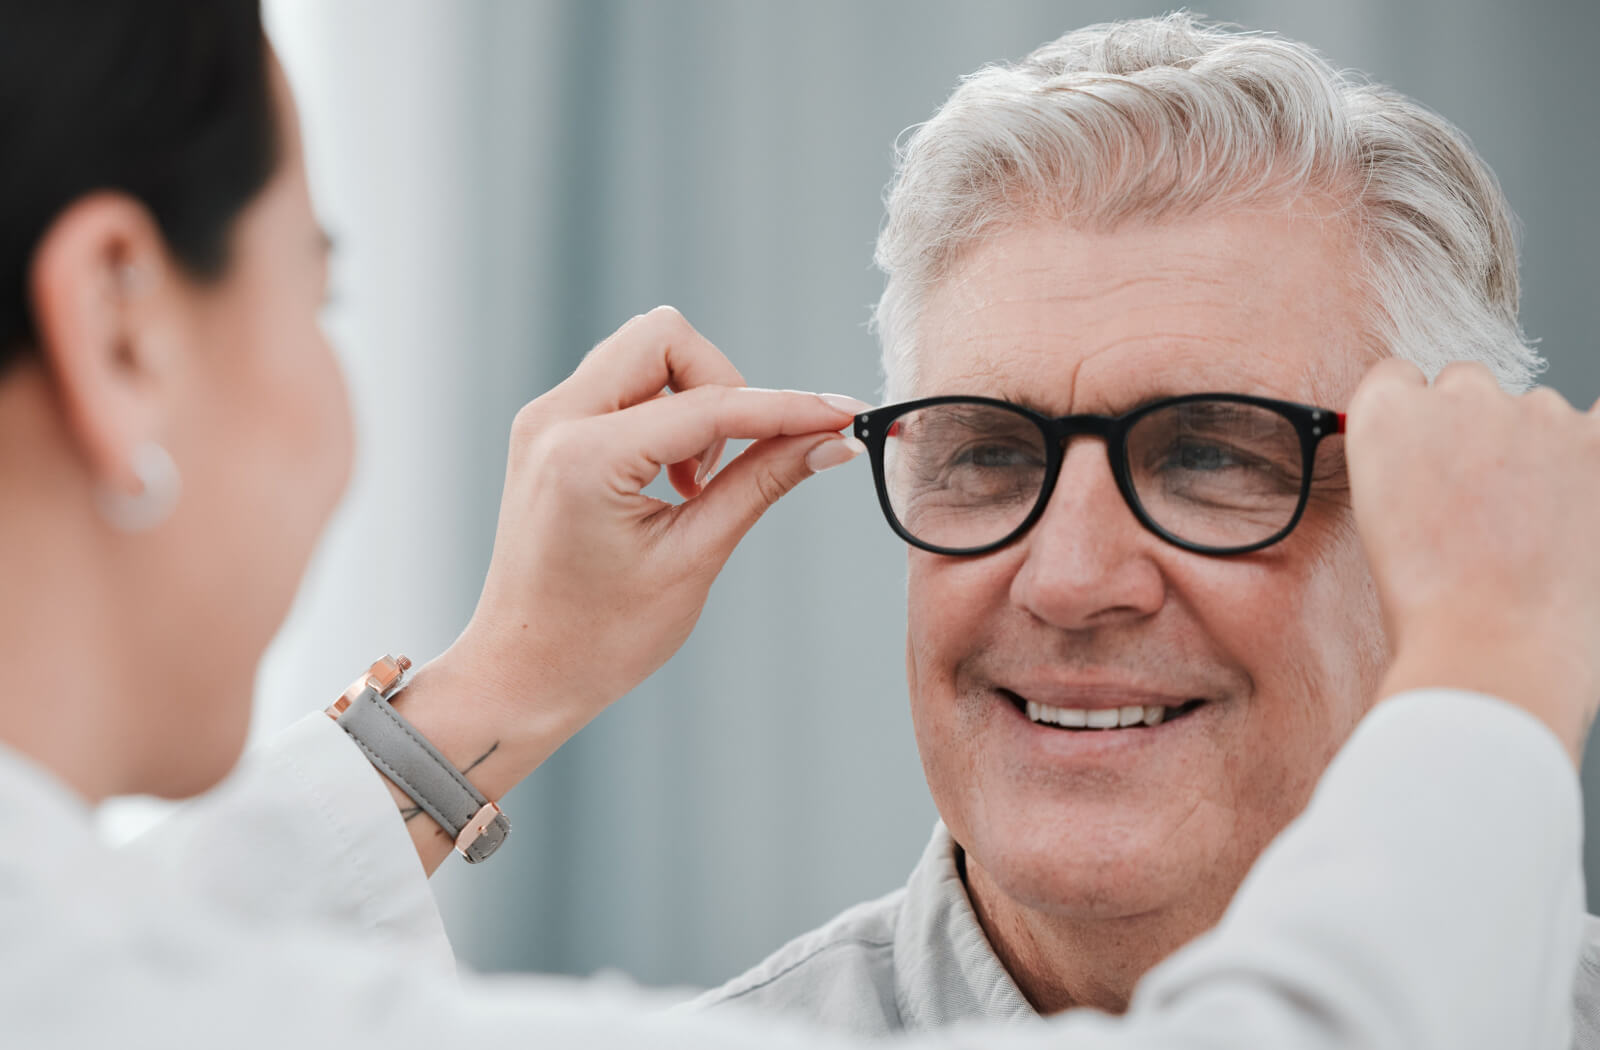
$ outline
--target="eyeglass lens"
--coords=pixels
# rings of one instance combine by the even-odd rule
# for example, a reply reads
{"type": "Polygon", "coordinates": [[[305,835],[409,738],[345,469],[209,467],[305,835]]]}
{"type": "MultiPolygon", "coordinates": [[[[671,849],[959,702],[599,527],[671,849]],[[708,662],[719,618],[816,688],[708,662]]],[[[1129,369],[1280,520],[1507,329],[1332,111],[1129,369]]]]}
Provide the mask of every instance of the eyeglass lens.
{"type": "MultiPolygon", "coordinates": [[[[1270,538],[1288,526],[1298,509],[1303,485],[1302,444],[1293,422],[1271,409],[1246,403],[1201,400],[1164,406],[1139,416],[1126,433],[1126,471],[1140,507],[1161,529],[1190,544],[1221,548],[1252,545],[1270,538]]],[[[918,408],[898,417],[884,442],[884,478],[892,512],[905,530],[926,545],[956,550],[981,548],[1001,542],[1017,530],[1032,512],[1046,486],[1049,460],[1045,434],[1029,416],[991,404],[952,403],[918,408]]]]}

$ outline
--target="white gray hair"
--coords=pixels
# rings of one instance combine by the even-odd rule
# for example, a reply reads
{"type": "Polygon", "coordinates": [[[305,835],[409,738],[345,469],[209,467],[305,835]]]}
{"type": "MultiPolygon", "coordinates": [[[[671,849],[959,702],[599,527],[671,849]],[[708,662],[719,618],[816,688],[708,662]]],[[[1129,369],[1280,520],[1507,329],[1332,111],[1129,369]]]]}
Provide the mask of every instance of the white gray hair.
{"type": "Polygon", "coordinates": [[[1431,376],[1453,360],[1479,360],[1508,391],[1526,390],[1544,364],[1519,330],[1517,261],[1512,214],[1495,178],[1458,128],[1399,93],[1333,67],[1308,46],[1275,36],[1204,23],[1183,11],[1165,17],[1096,25],[1068,33],[1013,65],[988,66],[967,77],[931,120],[913,129],[900,148],[875,259],[888,278],[875,314],[890,398],[901,397],[915,385],[917,322],[930,296],[970,246],[1007,227],[1044,217],[1078,228],[1106,230],[1128,221],[1148,222],[1304,193],[1325,194],[1340,202],[1356,230],[1368,303],[1366,333],[1375,350],[1411,360],[1431,376]]]}

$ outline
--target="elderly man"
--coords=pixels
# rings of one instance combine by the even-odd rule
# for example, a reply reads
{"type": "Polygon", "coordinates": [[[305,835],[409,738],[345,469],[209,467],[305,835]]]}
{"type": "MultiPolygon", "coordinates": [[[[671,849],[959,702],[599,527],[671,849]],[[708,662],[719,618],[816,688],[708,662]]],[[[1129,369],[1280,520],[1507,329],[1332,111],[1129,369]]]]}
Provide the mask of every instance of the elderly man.
{"type": "MultiPolygon", "coordinates": [[[[1338,414],[1375,358],[1399,355],[1433,374],[1454,359],[1482,361],[1506,389],[1525,390],[1540,363],[1517,329],[1518,277],[1510,213],[1492,175],[1451,125],[1398,94],[1341,73],[1297,42],[1214,28],[1180,15],[1081,29],[1010,65],[973,74],[904,147],[877,256],[889,279],[878,314],[891,405],[857,417],[889,524],[909,543],[907,675],[918,747],[942,822],[904,890],[851,909],[698,1002],[790,1009],[860,1033],[921,1029],[972,1018],[1021,1018],[1084,1006],[1122,1012],[1140,975],[1218,921],[1263,847],[1300,812],[1323,769],[1369,706],[1389,652],[1371,576],[1351,520],[1338,414]]],[[[1577,985],[1579,1045],[1600,1046],[1600,952],[1591,952],[1577,985]]]]}

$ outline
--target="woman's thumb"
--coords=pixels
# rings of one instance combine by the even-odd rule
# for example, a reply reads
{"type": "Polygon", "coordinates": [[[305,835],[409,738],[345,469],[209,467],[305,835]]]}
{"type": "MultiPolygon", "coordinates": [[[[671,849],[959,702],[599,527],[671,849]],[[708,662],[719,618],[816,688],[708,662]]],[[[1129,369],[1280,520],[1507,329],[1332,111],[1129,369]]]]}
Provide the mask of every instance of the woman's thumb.
{"type": "Polygon", "coordinates": [[[814,434],[767,439],[754,443],[710,481],[702,493],[684,505],[682,526],[703,534],[704,539],[725,559],[763,513],[804,479],[820,471],[849,462],[866,449],[857,438],[831,434],[820,439],[814,434]]]}

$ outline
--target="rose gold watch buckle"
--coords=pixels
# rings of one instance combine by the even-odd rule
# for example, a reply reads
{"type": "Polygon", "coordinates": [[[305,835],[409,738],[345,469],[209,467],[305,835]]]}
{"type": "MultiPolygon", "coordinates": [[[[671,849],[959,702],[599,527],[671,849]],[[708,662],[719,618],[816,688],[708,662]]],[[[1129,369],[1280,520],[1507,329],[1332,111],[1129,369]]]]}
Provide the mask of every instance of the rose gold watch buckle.
{"type": "Polygon", "coordinates": [[[335,720],[364,692],[371,687],[381,698],[391,693],[404,675],[412,666],[412,662],[408,657],[387,655],[372,664],[368,671],[356,679],[334,703],[324,710],[331,719],[335,720]]]}
{"type": "Polygon", "coordinates": [[[465,857],[469,848],[475,843],[502,812],[496,803],[488,801],[462,828],[455,841],[454,849],[465,857]]]}

